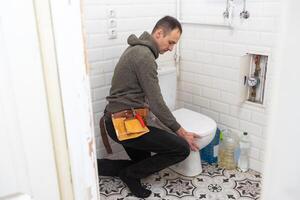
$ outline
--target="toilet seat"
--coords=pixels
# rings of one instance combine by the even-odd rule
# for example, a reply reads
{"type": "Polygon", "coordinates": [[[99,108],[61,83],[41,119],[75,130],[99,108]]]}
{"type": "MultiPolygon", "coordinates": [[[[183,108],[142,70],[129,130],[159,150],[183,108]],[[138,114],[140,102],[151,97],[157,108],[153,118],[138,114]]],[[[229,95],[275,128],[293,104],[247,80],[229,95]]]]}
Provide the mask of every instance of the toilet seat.
{"type": "Polygon", "coordinates": [[[197,134],[202,137],[204,137],[210,134],[216,127],[217,126],[215,121],[208,117],[200,113],[196,112],[183,108],[182,108],[172,112],[178,123],[189,132],[193,132],[197,134]]]}

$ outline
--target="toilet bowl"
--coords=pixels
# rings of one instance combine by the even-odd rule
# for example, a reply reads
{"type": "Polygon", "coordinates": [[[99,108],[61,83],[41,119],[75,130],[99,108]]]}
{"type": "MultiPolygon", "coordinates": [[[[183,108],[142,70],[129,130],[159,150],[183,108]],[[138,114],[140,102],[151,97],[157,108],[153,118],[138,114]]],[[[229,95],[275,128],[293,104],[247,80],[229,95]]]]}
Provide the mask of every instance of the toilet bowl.
{"type": "MultiPolygon", "coordinates": [[[[199,135],[201,137],[197,141],[197,143],[201,149],[208,145],[214,138],[217,126],[214,120],[200,113],[196,112],[183,108],[181,108],[172,112],[179,124],[189,132],[193,132],[199,135]]],[[[202,171],[202,167],[200,153],[199,151],[191,151],[189,156],[185,160],[170,167],[171,169],[180,174],[186,176],[195,176],[199,175],[202,171]]]]}
{"type": "MultiPolygon", "coordinates": [[[[177,76],[175,67],[163,67],[158,70],[159,85],[160,85],[162,95],[167,105],[172,112],[178,123],[187,131],[196,133],[202,138],[198,139],[198,144],[201,150],[211,142],[215,135],[216,129],[216,122],[212,119],[202,114],[190,110],[185,108],[175,110],[176,106],[177,76]]],[[[190,155],[183,161],[174,165],[169,167],[178,173],[187,176],[196,176],[202,172],[201,160],[199,151],[195,152],[191,151],[190,155]]]]}

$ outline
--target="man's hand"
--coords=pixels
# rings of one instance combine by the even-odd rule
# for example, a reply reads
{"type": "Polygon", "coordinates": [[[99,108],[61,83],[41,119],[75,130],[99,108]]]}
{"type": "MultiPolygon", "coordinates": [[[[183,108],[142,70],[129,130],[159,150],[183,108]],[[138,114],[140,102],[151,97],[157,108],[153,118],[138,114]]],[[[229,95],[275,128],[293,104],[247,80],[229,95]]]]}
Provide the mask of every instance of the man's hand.
{"type": "Polygon", "coordinates": [[[200,137],[200,136],[192,132],[188,132],[184,129],[181,127],[177,132],[176,130],[177,135],[183,138],[187,141],[189,145],[191,150],[193,151],[197,151],[201,148],[197,145],[197,141],[200,137]]]}

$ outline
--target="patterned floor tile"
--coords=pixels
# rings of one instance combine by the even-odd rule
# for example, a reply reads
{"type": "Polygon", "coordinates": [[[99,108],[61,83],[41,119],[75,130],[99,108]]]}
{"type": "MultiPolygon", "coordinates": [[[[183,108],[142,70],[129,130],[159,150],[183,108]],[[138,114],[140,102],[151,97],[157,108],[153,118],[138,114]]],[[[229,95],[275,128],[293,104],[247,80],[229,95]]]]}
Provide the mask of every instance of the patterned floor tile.
{"type": "Polygon", "coordinates": [[[100,181],[99,186],[101,193],[102,194],[107,197],[113,195],[117,195],[121,193],[121,192],[125,187],[125,186],[121,180],[117,178],[113,177],[101,177],[100,181]]]}
{"type": "Polygon", "coordinates": [[[191,180],[185,179],[183,177],[179,177],[173,180],[167,180],[166,184],[162,187],[165,189],[167,197],[168,196],[172,196],[181,198],[186,196],[190,196],[193,197],[194,192],[196,188],[193,184],[191,180]]]}
{"type": "MultiPolygon", "coordinates": [[[[234,170],[227,170],[220,168],[216,165],[210,165],[206,163],[203,163],[203,172],[199,175],[195,177],[186,177],[178,174],[170,169],[166,169],[152,175],[142,180],[143,185],[152,191],[152,195],[146,199],[148,200],[227,200],[259,200],[261,189],[261,177],[260,173],[250,170],[245,173],[234,170]]],[[[115,177],[103,177],[99,177],[100,182],[99,184],[101,199],[104,200],[141,200],[133,196],[119,178],[115,177]]]]}

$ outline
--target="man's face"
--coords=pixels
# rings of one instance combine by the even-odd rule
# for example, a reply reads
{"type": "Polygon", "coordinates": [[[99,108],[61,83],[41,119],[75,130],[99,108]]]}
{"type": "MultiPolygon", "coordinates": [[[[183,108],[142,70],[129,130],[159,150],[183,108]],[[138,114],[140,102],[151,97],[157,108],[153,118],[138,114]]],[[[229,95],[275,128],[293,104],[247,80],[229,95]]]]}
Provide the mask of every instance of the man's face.
{"type": "Polygon", "coordinates": [[[154,37],[159,47],[159,53],[162,54],[168,51],[172,51],[175,45],[178,41],[181,35],[179,29],[175,29],[168,33],[169,34],[164,35],[164,33],[163,29],[159,29],[154,33],[154,37]]]}

